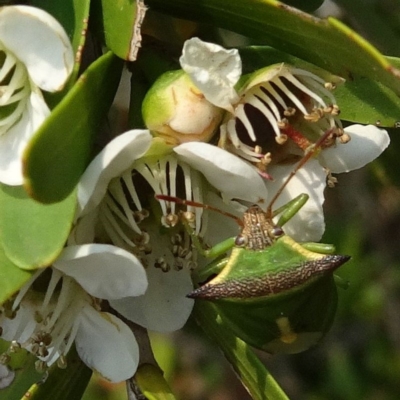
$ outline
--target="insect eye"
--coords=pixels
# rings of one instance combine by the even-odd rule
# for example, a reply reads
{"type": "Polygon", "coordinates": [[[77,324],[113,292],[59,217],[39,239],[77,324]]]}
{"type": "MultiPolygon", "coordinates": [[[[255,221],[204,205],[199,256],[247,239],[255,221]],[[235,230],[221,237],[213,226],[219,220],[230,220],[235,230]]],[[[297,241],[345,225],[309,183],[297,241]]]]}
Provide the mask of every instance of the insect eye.
{"type": "Polygon", "coordinates": [[[274,237],[279,237],[283,235],[284,233],[283,229],[281,227],[277,226],[275,226],[274,228],[273,226],[272,233],[274,237]]]}
{"type": "Polygon", "coordinates": [[[238,235],[235,240],[235,245],[239,247],[243,247],[248,243],[248,239],[247,236],[242,235],[238,235]]]}

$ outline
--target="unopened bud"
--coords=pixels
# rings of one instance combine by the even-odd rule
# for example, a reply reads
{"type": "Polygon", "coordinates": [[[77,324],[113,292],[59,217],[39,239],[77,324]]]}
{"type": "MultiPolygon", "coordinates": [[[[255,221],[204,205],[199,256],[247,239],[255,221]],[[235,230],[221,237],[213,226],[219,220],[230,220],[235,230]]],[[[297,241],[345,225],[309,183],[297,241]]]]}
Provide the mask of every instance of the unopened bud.
{"type": "Polygon", "coordinates": [[[181,70],[165,73],[157,80],[147,94],[143,102],[142,109],[143,118],[147,127],[156,136],[164,137],[168,144],[175,145],[186,142],[193,141],[201,141],[205,142],[209,141],[219,126],[222,119],[224,110],[217,107],[210,103],[191,81],[188,75],[181,70]]]}

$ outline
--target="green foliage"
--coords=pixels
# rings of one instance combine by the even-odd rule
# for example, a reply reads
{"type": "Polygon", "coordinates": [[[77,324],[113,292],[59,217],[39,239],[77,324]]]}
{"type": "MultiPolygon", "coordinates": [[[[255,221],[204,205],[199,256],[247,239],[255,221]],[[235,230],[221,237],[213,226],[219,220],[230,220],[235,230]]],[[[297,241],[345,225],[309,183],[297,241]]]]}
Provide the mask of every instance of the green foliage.
{"type": "Polygon", "coordinates": [[[46,378],[35,387],[32,396],[29,397],[29,400],[57,400],[80,399],[84,392],[93,371],[85,365],[80,359],[75,350],[75,348],[68,353],[67,362],[68,367],[65,369],[59,369],[56,365],[50,370],[47,378],[46,378]]]}
{"type": "Polygon", "coordinates": [[[0,272],[0,304],[4,303],[4,302],[10,298],[30,279],[31,275],[29,271],[21,269],[16,265],[10,261],[6,255],[2,246],[0,248],[0,259],[1,263],[0,272]]]}
{"type": "Polygon", "coordinates": [[[21,186],[13,186],[0,185],[0,206],[2,210],[0,214],[0,237],[5,254],[14,264],[23,269],[32,270],[49,266],[58,256],[64,246],[71,229],[76,206],[76,196],[74,192],[61,202],[48,205],[39,203],[31,198],[21,186]]]}
{"type": "Polygon", "coordinates": [[[53,111],[51,115],[39,129],[25,152],[25,187],[32,197],[41,202],[48,203],[60,201],[69,195],[74,188],[88,163],[92,154],[92,145],[106,114],[112,103],[120,78],[122,63],[112,52],[108,52],[93,63],[80,77],[75,85],[53,111]]]}
{"type": "Polygon", "coordinates": [[[392,69],[388,61],[372,46],[363,38],[334,18],[323,20],[318,19],[294,9],[289,8],[283,3],[273,0],[252,0],[244,2],[240,0],[230,1],[228,11],[224,0],[205,0],[198,4],[196,0],[178,0],[168,3],[162,0],[150,0],[146,3],[155,10],[182,18],[203,22],[213,22],[219,26],[252,38],[260,44],[268,44],[275,48],[291,54],[347,79],[351,79],[358,75],[370,78],[379,82],[400,94],[400,83],[396,76],[397,70],[392,69]]]}
{"type": "Polygon", "coordinates": [[[133,61],[132,53],[134,52],[135,46],[140,43],[136,43],[135,21],[138,16],[137,13],[137,5],[136,1],[126,0],[119,1],[97,0],[95,10],[98,15],[94,14],[103,35],[106,46],[115,54],[122,59],[133,61]],[[120,29],[114,29],[117,25],[120,29]]]}

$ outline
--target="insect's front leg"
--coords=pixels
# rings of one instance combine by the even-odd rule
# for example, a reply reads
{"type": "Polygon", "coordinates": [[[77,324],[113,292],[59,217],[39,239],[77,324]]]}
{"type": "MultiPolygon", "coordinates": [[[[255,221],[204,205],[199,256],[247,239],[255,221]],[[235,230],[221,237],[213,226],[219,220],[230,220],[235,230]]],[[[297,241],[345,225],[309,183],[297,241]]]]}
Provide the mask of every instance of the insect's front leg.
{"type": "Polygon", "coordinates": [[[335,254],[336,250],[334,245],[330,244],[319,243],[313,242],[303,242],[302,241],[301,246],[308,250],[316,253],[325,254],[335,254]]]}
{"type": "Polygon", "coordinates": [[[219,274],[226,265],[229,259],[230,258],[221,256],[212,261],[205,266],[194,271],[192,275],[193,280],[199,285],[203,284],[211,278],[219,274]]]}
{"type": "Polygon", "coordinates": [[[273,212],[273,216],[281,214],[281,215],[277,223],[277,225],[281,227],[288,222],[292,217],[298,213],[298,212],[305,204],[308,201],[309,197],[307,194],[301,194],[295,198],[273,212]]]}
{"type": "Polygon", "coordinates": [[[183,218],[182,221],[188,234],[190,235],[192,242],[199,254],[206,258],[216,258],[226,254],[230,250],[234,247],[235,241],[235,237],[231,237],[217,244],[211,248],[206,248],[199,238],[198,234],[195,231],[190,225],[188,221],[183,218]]]}

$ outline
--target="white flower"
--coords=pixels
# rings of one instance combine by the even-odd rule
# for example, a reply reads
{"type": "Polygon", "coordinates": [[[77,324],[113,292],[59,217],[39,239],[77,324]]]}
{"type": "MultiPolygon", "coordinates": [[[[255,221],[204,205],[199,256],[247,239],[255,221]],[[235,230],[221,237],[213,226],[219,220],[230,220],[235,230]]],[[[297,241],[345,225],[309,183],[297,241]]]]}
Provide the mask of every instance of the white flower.
{"type": "Polygon", "coordinates": [[[217,106],[233,112],[233,105],[239,101],[239,97],[234,88],[240,77],[242,72],[242,66],[239,54],[236,49],[227,50],[218,45],[201,41],[199,38],[193,38],[185,42],[180,60],[181,67],[191,78],[197,87],[201,90],[208,101],[217,106]]]}
{"type": "MultiPolygon", "coordinates": [[[[272,158],[271,165],[286,162],[295,156],[300,157],[329,130],[331,136],[321,144],[321,150],[316,154],[322,166],[335,173],[347,172],[365,165],[378,157],[388,145],[390,140],[386,131],[372,126],[351,125],[344,130],[338,117],[340,111],[330,90],[339,82],[337,77],[329,77],[333,82],[327,82],[308,71],[281,64],[264,68],[250,75],[236,93],[234,87],[237,83],[241,74],[241,65],[239,53],[214,44],[201,42],[197,37],[185,42],[180,62],[182,67],[190,76],[193,82],[210,102],[224,108],[230,112],[221,128],[221,146],[256,164],[263,170],[272,158]],[[271,154],[265,158],[262,154],[261,147],[271,154]],[[221,99],[227,100],[224,104],[221,99]]],[[[270,169],[267,171],[275,178],[270,169]]]]}
{"type": "Polygon", "coordinates": [[[21,346],[38,357],[37,368],[42,369],[55,362],[61,367],[65,367],[65,357],[74,342],[80,358],[91,368],[97,371],[108,380],[115,382],[126,380],[134,374],[138,365],[139,353],[138,345],[132,332],[125,323],[110,313],[101,311],[101,298],[109,301],[129,296],[141,296],[147,288],[147,277],[143,267],[136,257],[126,251],[110,245],[91,244],[66,247],[51,268],[37,271],[26,285],[20,291],[12,304],[4,305],[0,323],[2,330],[2,338],[11,342],[10,352],[21,346]]]}
{"type": "MultiPolygon", "coordinates": [[[[163,145],[159,138],[153,138],[147,130],[133,130],[120,135],[107,145],[101,153],[94,159],[85,172],[78,187],[79,217],[71,240],[80,243],[95,241],[110,241],[135,253],[147,269],[149,284],[147,292],[140,298],[112,301],[111,305],[125,317],[149,329],[159,331],[172,331],[182,327],[190,314],[193,306],[193,300],[185,297],[193,288],[189,271],[197,264],[196,255],[192,249],[190,237],[182,225],[178,223],[177,206],[174,202],[156,201],[153,194],[176,196],[199,202],[205,202],[204,192],[221,192],[224,200],[240,199],[253,203],[264,202],[268,195],[263,180],[253,167],[226,151],[210,144],[199,142],[188,142],[173,148],[163,145]]],[[[207,213],[200,208],[187,206],[187,210],[193,221],[193,229],[201,236],[208,231],[206,222],[202,215],[207,213]]]]}
{"type": "Polygon", "coordinates": [[[44,11],[37,8],[25,6],[6,6],[0,8],[0,51],[2,62],[0,68],[0,116],[0,182],[10,185],[19,185],[23,183],[22,170],[22,154],[30,138],[50,113],[49,109],[44,100],[40,89],[51,92],[61,90],[70,74],[73,66],[73,51],[69,40],[63,28],[53,17],[44,11]]]}

